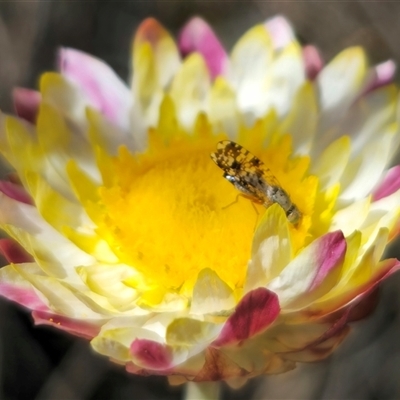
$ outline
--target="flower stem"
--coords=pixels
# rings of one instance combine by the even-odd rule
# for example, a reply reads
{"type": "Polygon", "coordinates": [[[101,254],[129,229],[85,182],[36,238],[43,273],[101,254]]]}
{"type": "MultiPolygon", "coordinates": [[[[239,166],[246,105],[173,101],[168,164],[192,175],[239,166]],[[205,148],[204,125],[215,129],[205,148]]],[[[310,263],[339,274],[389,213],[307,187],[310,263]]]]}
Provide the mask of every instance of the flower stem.
{"type": "Polygon", "coordinates": [[[186,387],[184,398],[184,400],[218,400],[220,392],[220,382],[216,381],[217,382],[187,382],[186,387]]]}

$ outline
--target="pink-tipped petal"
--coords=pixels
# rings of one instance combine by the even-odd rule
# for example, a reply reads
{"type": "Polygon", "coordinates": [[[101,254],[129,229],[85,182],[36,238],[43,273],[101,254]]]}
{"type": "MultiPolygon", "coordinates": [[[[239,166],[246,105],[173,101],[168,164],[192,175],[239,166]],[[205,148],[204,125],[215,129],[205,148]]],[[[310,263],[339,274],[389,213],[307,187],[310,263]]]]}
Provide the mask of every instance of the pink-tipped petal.
{"type": "Polygon", "coordinates": [[[133,363],[131,362],[129,362],[125,364],[126,371],[129,373],[135,374],[138,375],[146,375],[146,370],[145,370],[142,368],[137,366],[133,363]]]}
{"type": "Polygon", "coordinates": [[[204,381],[218,381],[230,378],[231,377],[236,377],[245,375],[245,370],[232,360],[217,349],[211,347],[206,350],[205,355],[205,362],[202,368],[196,375],[193,381],[203,382],[204,381]]]}
{"type": "Polygon", "coordinates": [[[13,99],[15,111],[18,116],[23,119],[35,125],[41,99],[41,95],[38,91],[22,88],[15,88],[13,91],[13,99]]]}
{"type": "Polygon", "coordinates": [[[195,17],[186,24],[182,30],[178,40],[180,52],[185,55],[195,52],[199,52],[204,58],[212,78],[225,73],[228,61],[228,56],[217,37],[209,25],[202,19],[198,17],[195,17]]]}
{"type": "Polygon", "coordinates": [[[374,311],[378,303],[380,295],[380,290],[379,286],[372,288],[363,296],[362,296],[361,300],[354,305],[352,303],[350,310],[349,322],[358,321],[367,317],[374,311]]]}
{"type": "Polygon", "coordinates": [[[15,183],[10,182],[6,181],[0,181],[0,192],[4,193],[7,196],[22,203],[32,205],[33,201],[31,197],[25,190],[22,186],[15,183]]]}
{"type": "Polygon", "coordinates": [[[11,239],[5,238],[0,240],[0,252],[5,258],[9,263],[21,263],[34,261],[33,260],[32,256],[25,251],[23,247],[13,240],[11,239]]]}
{"type": "Polygon", "coordinates": [[[140,44],[146,42],[150,43],[153,48],[155,48],[161,44],[166,37],[169,37],[169,33],[155,18],[149,17],[142,21],[138,28],[134,39],[135,45],[140,44]]]}
{"type": "Polygon", "coordinates": [[[102,61],[83,52],[74,49],[62,48],[59,52],[59,68],[62,74],[66,76],[81,87],[91,103],[90,105],[101,112],[113,123],[124,128],[128,128],[128,121],[129,109],[131,102],[131,96],[130,91],[123,82],[114,72],[109,66],[102,61]]]}
{"type": "Polygon", "coordinates": [[[311,45],[306,45],[308,46],[303,47],[303,58],[307,77],[311,80],[314,80],[318,74],[322,69],[324,65],[322,58],[317,48],[311,45]]]}
{"type": "Polygon", "coordinates": [[[398,165],[388,170],[381,183],[373,192],[373,201],[376,201],[388,196],[400,189],[400,165],[398,165]]]}
{"type": "Polygon", "coordinates": [[[0,283],[0,295],[8,299],[17,303],[22,306],[29,308],[27,309],[42,311],[48,311],[49,309],[38,296],[34,290],[30,288],[20,287],[5,283],[0,283]]]}
{"type": "Polygon", "coordinates": [[[294,40],[295,36],[292,28],[290,24],[287,19],[280,15],[278,15],[270,19],[265,22],[265,26],[272,38],[275,49],[280,49],[284,47],[294,40]]]}
{"type": "Polygon", "coordinates": [[[315,350],[320,345],[335,337],[339,337],[339,342],[342,334],[346,335],[348,328],[348,323],[364,318],[370,314],[376,306],[378,298],[378,294],[377,285],[389,275],[397,271],[400,266],[396,259],[392,262],[388,263],[388,267],[382,274],[379,279],[369,286],[367,290],[354,301],[347,306],[329,315],[322,320],[325,321],[330,321],[332,325],[318,338],[301,350],[315,350]]]}
{"type": "Polygon", "coordinates": [[[301,349],[298,349],[285,353],[285,357],[286,357],[294,361],[305,362],[311,362],[320,360],[326,358],[344,339],[350,331],[348,324],[349,320],[350,310],[346,310],[339,315],[322,335],[301,349]]]}
{"type": "Polygon", "coordinates": [[[314,312],[308,314],[308,318],[315,320],[323,318],[328,315],[328,316],[334,314],[336,309],[340,311],[345,309],[350,308],[352,313],[356,315],[350,314],[349,320],[356,319],[357,314],[361,314],[360,310],[355,309],[360,303],[360,307],[362,307],[362,302],[376,290],[382,282],[394,273],[398,272],[400,269],[400,261],[396,259],[387,259],[382,261],[379,269],[369,281],[361,286],[349,291],[342,296],[339,303],[336,303],[334,309],[324,307],[323,309],[312,311],[314,312]]]}
{"type": "Polygon", "coordinates": [[[387,60],[387,61],[377,65],[375,68],[377,78],[376,83],[379,87],[388,84],[392,82],[396,72],[396,65],[394,61],[392,60],[387,60]]]}
{"type": "Polygon", "coordinates": [[[135,91],[143,91],[142,96],[146,97],[149,92],[148,84],[156,86],[151,88],[155,91],[158,84],[163,88],[167,88],[175,76],[181,65],[181,60],[178,48],[176,43],[169,33],[158,21],[153,18],[147,18],[139,25],[134,38],[133,47],[133,67],[135,71],[133,85],[135,91]],[[148,44],[152,48],[149,54],[149,49],[142,53],[148,44]],[[144,82],[150,78],[154,82],[144,82]],[[155,67],[154,62],[162,68],[155,67]],[[143,81],[138,80],[140,76],[143,81]],[[155,71],[148,71],[149,68],[155,71]],[[145,83],[145,87],[141,86],[145,83]]]}
{"type": "Polygon", "coordinates": [[[130,351],[133,357],[142,365],[146,368],[158,370],[163,370],[167,369],[171,367],[172,358],[172,354],[168,347],[162,344],[152,340],[144,339],[135,339],[132,343],[130,347],[130,351]]]}
{"type": "Polygon", "coordinates": [[[76,336],[82,337],[89,340],[96,336],[100,332],[100,327],[94,324],[78,320],[71,319],[66,317],[54,314],[50,312],[42,311],[34,311],[32,314],[34,321],[36,325],[49,325],[72,334],[76,336]]]}
{"type": "Polygon", "coordinates": [[[381,262],[383,266],[368,283],[358,290],[358,293],[352,293],[353,296],[351,302],[355,305],[364,299],[369,295],[385,280],[394,273],[398,272],[400,269],[400,261],[396,259],[386,259],[381,262]]]}
{"type": "Polygon", "coordinates": [[[239,342],[247,339],[261,332],[273,323],[279,314],[280,308],[277,295],[268,289],[260,287],[246,294],[236,308],[235,312],[227,320],[218,338],[212,344],[219,347],[226,345],[239,342]]]}
{"type": "Polygon", "coordinates": [[[329,273],[335,268],[341,265],[344,259],[347,247],[346,241],[342,232],[340,231],[337,231],[326,234],[320,242],[317,256],[320,260],[319,261],[319,268],[315,277],[309,289],[310,291],[318,287],[324,280],[329,273]]]}
{"type": "Polygon", "coordinates": [[[307,348],[311,348],[316,346],[339,334],[346,326],[349,320],[350,314],[351,316],[351,308],[347,308],[349,309],[342,310],[344,311],[337,316],[339,317],[335,319],[332,324],[327,331],[326,331],[317,339],[307,346],[307,348]]]}
{"type": "Polygon", "coordinates": [[[365,90],[364,94],[372,91],[381,87],[389,84],[393,82],[396,71],[396,66],[395,62],[391,60],[387,60],[387,61],[377,65],[374,67],[373,76],[371,81],[365,90]]]}

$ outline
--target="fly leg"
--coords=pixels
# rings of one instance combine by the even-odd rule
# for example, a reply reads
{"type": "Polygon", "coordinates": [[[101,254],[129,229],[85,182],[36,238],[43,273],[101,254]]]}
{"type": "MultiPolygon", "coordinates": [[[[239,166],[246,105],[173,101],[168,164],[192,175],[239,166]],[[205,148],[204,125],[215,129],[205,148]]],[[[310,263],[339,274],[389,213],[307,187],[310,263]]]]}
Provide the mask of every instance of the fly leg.
{"type": "Polygon", "coordinates": [[[242,197],[249,200],[256,214],[256,220],[254,230],[256,229],[258,223],[259,217],[259,212],[255,205],[254,199],[249,198],[249,196],[244,195],[246,194],[239,193],[236,197],[234,201],[223,207],[222,208],[223,210],[226,209],[235,204],[238,203],[239,199],[239,197],[242,197]]]}
{"type": "Polygon", "coordinates": [[[235,199],[234,201],[223,207],[222,208],[223,210],[228,208],[233,205],[237,203],[239,199],[239,197],[246,197],[242,194],[238,194],[235,199]]]}

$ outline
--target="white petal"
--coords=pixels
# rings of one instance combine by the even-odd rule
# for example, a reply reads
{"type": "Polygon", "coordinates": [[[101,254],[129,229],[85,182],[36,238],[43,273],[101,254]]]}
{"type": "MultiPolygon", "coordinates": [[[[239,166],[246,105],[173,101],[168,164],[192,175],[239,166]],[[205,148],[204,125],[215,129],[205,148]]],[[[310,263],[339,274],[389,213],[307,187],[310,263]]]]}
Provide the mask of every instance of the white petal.
{"type": "Polygon", "coordinates": [[[289,263],[292,257],[292,251],[287,219],[281,207],[274,205],[268,208],[258,226],[254,236],[252,247],[252,257],[249,263],[245,287],[245,293],[257,287],[266,285],[269,281],[277,276],[289,263]]]}
{"type": "Polygon", "coordinates": [[[346,248],[346,244],[342,231],[331,232],[315,240],[305,248],[284,268],[282,272],[266,286],[278,295],[280,305],[283,309],[311,291],[323,283],[325,279],[331,271],[341,265],[343,261],[346,248]]]}
{"type": "Polygon", "coordinates": [[[27,272],[24,268],[22,264],[15,264],[15,269],[39,291],[46,299],[51,308],[57,313],[71,318],[82,319],[104,319],[104,316],[94,311],[86,305],[68,288],[59,281],[59,280],[49,276],[43,276],[27,272]]]}
{"type": "Polygon", "coordinates": [[[283,134],[288,133],[292,136],[294,153],[307,155],[310,151],[316,130],[318,118],[317,101],[315,94],[313,85],[311,83],[307,82],[300,88],[294,98],[292,108],[282,122],[278,129],[283,134]]]}
{"type": "Polygon", "coordinates": [[[74,270],[74,266],[92,264],[94,261],[93,257],[83,252],[48,224],[38,213],[35,207],[13,200],[0,193],[0,222],[4,228],[14,237],[16,237],[29,252],[34,255],[37,261],[44,270],[51,275],[70,280],[72,282],[82,282],[74,270]]]}
{"type": "Polygon", "coordinates": [[[234,308],[236,304],[232,289],[223,281],[219,277],[217,273],[208,268],[206,268],[199,272],[198,278],[194,286],[191,307],[191,313],[199,315],[217,313],[226,310],[230,310],[234,308]]]}
{"type": "Polygon", "coordinates": [[[79,87],[77,84],[57,73],[46,73],[42,75],[40,82],[40,91],[42,95],[42,102],[47,104],[55,108],[64,116],[74,122],[82,134],[86,132],[87,127],[85,111],[86,107],[90,104],[90,101],[83,91],[79,87]]]}
{"type": "Polygon", "coordinates": [[[242,37],[235,46],[232,52],[231,59],[231,67],[228,75],[233,86],[236,90],[238,107],[245,113],[250,113],[248,124],[252,122],[251,114],[262,102],[269,84],[269,72],[272,61],[272,45],[271,40],[265,28],[261,25],[253,28],[242,37]]]}
{"type": "Polygon", "coordinates": [[[321,154],[316,161],[311,170],[319,177],[320,181],[321,189],[327,189],[338,183],[346,167],[349,159],[351,148],[351,144],[348,136],[343,136],[330,144],[321,154]]]}
{"type": "Polygon", "coordinates": [[[91,137],[92,144],[100,146],[103,149],[110,155],[116,155],[120,146],[124,145],[132,152],[136,151],[139,146],[136,146],[135,139],[132,135],[132,133],[137,131],[134,130],[131,132],[123,130],[107,120],[107,118],[97,111],[93,109],[87,109],[87,115],[89,126],[89,134],[91,137]]]}
{"type": "Polygon", "coordinates": [[[371,141],[364,147],[363,151],[348,163],[340,181],[342,193],[340,195],[340,199],[347,201],[351,201],[368,195],[377,183],[385,169],[389,160],[389,155],[395,133],[392,128],[388,128],[388,130],[380,133],[379,137],[375,137],[373,141],[371,141]]]}
{"type": "Polygon", "coordinates": [[[121,311],[129,310],[135,307],[135,301],[138,296],[138,292],[132,288],[124,284],[124,280],[129,278],[135,275],[135,270],[132,268],[125,265],[111,265],[99,264],[85,267],[81,267],[77,269],[78,272],[90,290],[102,296],[105,296],[113,307],[121,311]]]}
{"type": "Polygon", "coordinates": [[[263,113],[270,107],[274,108],[279,116],[285,115],[289,110],[292,105],[293,98],[300,86],[305,81],[305,75],[302,55],[300,46],[295,43],[292,43],[283,50],[273,62],[271,70],[270,84],[266,90],[268,97],[268,101],[257,111],[263,113]]]}
{"type": "Polygon", "coordinates": [[[318,148],[314,149],[317,152],[326,147],[331,141],[335,140],[334,132],[326,132],[341,118],[363,89],[366,81],[367,64],[364,52],[360,47],[354,47],[345,50],[333,59],[319,74],[316,80],[317,89],[318,87],[321,109],[321,120],[319,126],[319,137],[317,142],[318,148]]]}
{"type": "Polygon", "coordinates": [[[281,15],[277,15],[265,21],[264,25],[270,34],[273,41],[274,46],[276,50],[282,49],[283,48],[295,40],[295,35],[293,29],[287,19],[281,15]]]}
{"type": "Polygon", "coordinates": [[[331,230],[341,229],[346,237],[355,231],[355,230],[359,230],[360,227],[364,222],[368,215],[370,208],[371,201],[370,197],[367,197],[353,202],[348,206],[336,212],[333,218],[331,226],[331,230]]]}
{"type": "MultiPolygon", "coordinates": [[[[363,237],[367,238],[367,242],[363,246],[367,248],[375,243],[377,235],[383,234],[380,232],[382,228],[387,228],[389,236],[393,229],[395,229],[400,215],[400,190],[392,194],[375,202],[371,203],[370,211],[366,219],[360,229],[363,233],[363,237]]],[[[383,251],[382,245],[380,250],[383,251]]],[[[387,244],[386,240],[385,244],[387,244]]]]}

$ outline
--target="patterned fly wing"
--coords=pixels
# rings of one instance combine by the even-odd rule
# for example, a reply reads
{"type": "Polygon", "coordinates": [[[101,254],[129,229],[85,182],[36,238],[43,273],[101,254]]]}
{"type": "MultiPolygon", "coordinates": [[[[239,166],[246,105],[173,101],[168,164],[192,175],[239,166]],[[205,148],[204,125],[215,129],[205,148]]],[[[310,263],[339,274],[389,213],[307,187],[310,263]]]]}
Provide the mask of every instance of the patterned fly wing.
{"type": "Polygon", "coordinates": [[[278,203],[285,211],[290,222],[297,223],[301,216],[300,212],[297,208],[291,201],[287,193],[281,187],[275,177],[262,161],[247,150],[238,144],[228,140],[218,142],[216,152],[210,154],[214,163],[224,171],[224,177],[230,182],[246,197],[257,203],[263,204],[266,208],[273,203],[278,203]]]}
{"type": "Polygon", "coordinates": [[[279,184],[268,168],[264,165],[262,161],[240,145],[234,142],[226,140],[218,143],[216,152],[211,154],[211,157],[218,167],[224,171],[224,177],[228,180],[247,197],[258,203],[264,204],[267,206],[272,203],[271,199],[266,194],[269,186],[279,187],[279,184]]]}
{"type": "Polygon", "coordinates": [[[239,171],[247,172],[250,176],[250,174],[266,175],[266,178],[271,180],[270,185],[279,185],[275,178],[270,171],[263,163],[263,162],[247,150],[238,144],[228,140],[218,142],[216,153],[211,153],[211,157],[216,164],[229,175],[234,175],[239,171]]]}

